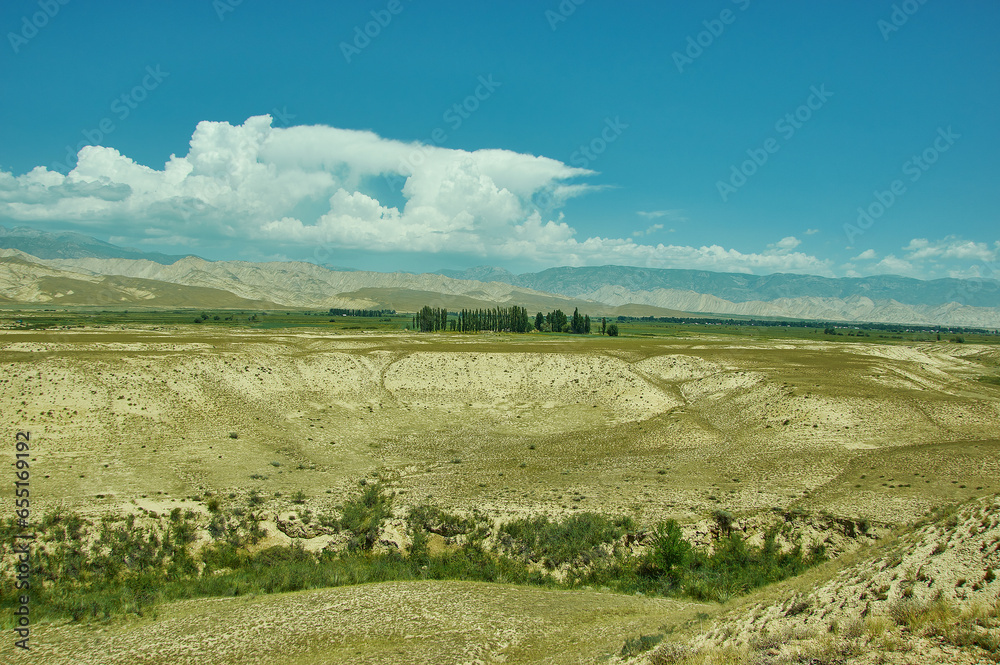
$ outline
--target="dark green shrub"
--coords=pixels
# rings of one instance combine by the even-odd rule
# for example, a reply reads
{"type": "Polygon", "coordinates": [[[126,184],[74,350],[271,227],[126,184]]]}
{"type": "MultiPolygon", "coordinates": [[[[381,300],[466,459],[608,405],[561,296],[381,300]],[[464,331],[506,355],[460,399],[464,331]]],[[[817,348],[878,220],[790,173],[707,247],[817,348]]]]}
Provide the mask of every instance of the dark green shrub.
{"type": "Polygon", "coordinates": [[[228,524],[224,515],[217,513],[215,513],[210,521],[207,529],[211,538],[216,541],[226,535],[228,524]]]}
{"type": "MultiPolygon", "coordinates": [[[[473,536],[488,527],[483,517],[458,518],[428,505],[411,511],[412,546],[406,555],[393,550],[377,555],[370,551],[384,519],[390,515],[392,499],[379,485],[365,485],[361,493],[345,503],[338,525],[351,531],[354,545],[348,552],[314,555],[299,547],[274,547],[250,554],[245,547],[263,537],[259,513],[235,508],[231,514],[214,513],[208,525],[213,541],[200,550],[198,562],[191,554],[196,525],[179,512],[153,524],[133,516],[103,518],[98,524],[75,515],[54,512],[40,519],[38,531],[41,541],[32,553],[33,597],[38,618],[102,619],[123,614],[142,614],[155,603],[187,598],[265,593],[392,580],[451,579],[569,587],[584,585],[607,587],[626,593],[681,594],[703,600],[720,600],[798,573],[823,559],[821,551],[805,557],[800,548],[782,554],[776,546],[774,534],[768,534],[762,547],[749,546],[734,534],[718,540],[713,555],[690,547],[673,521],[660,524],[651,535],[644,555],[636,557],[616,542],[636,528],[632,520],[585,513],[558,520],[543,518],[515,521],[505,526],[500,535],[505,549],[521,555],[517,558],[486,551],[473,536]],[[467,544],[431,555],[425,527],[428,521],[466,530],[467,544]],[[527,564],[540,560],[550,567],[573,563],[563,583],[527,564]]],[[[17,529],[12,519],[0,520],[0,556],[17,529]]],[[[0,612],[12,611],[13,597],[0,594],[0,612]]],[[[650,636],[639,636],[629,648],[646,648],[650,636]]],[[[0,589],[11,586],[10,572],[0,574],[0,589]]]]}
{"type": "Polygon", "coordinates": [[[364,487],[360,496],[344,503],[340,524],[343,529],[351,532],[355,535],[349,542],[349,549],[371,550],[375,543],[384,520],[391,515],[392,496],[385,493],[383,487],[379,484],[372,484],[364,487]]]}
{"type": "Polygon", "coordinates": [[[713,512],[713,518],[715,521],[719,530],[720,534],[727,535],[731,532],[734,520],[734,516],[729,511],[718,509],[713,512]]]}
{"type": "Polygon", "coordinates": [[[798,546],[787,552],[780,552],[775,541],[776,534],[772,532],[767,534],[761,547],[748,546],[738,535],[732,534],[718,541],[714,552],[710,555],[693,549],[682,584],[684,594],[700,600],[715,600],[724,602],[730,597],[804,572],[807,568],[827,560],[821,553],[806,558],[798,546]]]}
{"type": "Polygon", "coordinates": [[[483,531],[489,523],[486,519],[475,513],[470,517],[465,517],[447,512],[436,506],[427,503],[411,508],[406,519],[412,529],[435,533],[447,538],[463,534],[472,534],[478,530],[483,531]]]}
{"type": "Polygon", "coordinates": [[[416,566],[426,566],[430,560],[428,537],[423,529],[418,528],[411,531],[411,544],[408,555],[409,561],[416,566]]]}
{"type": "Polygon", "coordinates": [[[634,657],[650,650],[659,644],[665,637],[666,637],[663,633],[655,635],[641,635],[635,638],[627,638],[619,654],[623,657],[634,657]]]}
{"type": "Polygon", "coordinates": [[[602,544],[612,543],[635,527],[631,518],[617,518],[613,520],[598,514],[587,512],[574,515],[556,523],[545,516],[518,520],[506,524],[500,529],[508,547],[528,560],[538,560],[551,568],[570,562],[588,563],[596,554],[595,550],[602,544]]]}
{"type": "Polygon", "coordinates": [[[680,528],[673,519],[658,525],[654,530],[650,538],[650,544],[645,555],[639,563],[639,573],[645,577],[652,578],[666,578],[667,582],[674,586],[678,582],[689,560],[692,548],[688,542],[683,539],[680,528]]]}

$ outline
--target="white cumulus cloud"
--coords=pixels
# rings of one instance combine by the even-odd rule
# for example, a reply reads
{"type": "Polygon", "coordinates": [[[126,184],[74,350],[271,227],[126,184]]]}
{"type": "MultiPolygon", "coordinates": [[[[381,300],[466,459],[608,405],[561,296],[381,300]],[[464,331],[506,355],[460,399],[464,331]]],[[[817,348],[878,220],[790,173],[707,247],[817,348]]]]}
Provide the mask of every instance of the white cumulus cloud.
{"type": "Polygon", "coordinates": [[[794,249],[801,244],[800,240],[793,236],[789,236],[783,238],[776,243],[770,244],[767,246],[773,249],[781,251],[789,251],[794,249]]]}
{"type": "MultiPolygon", "coordinates": [[[[109,147],[87,146],[79,151],[77,166],[66,175],[39,167],[20,176],[0,171],[0,221],[72,224],[84,232],[101,232],[122,239],[125,244],[162,243],[192,248],[218,241],[257,247],[257,254],[298,247],[304,251],[320,246],[383,252],[458,253],[499,260],[515,259],[551,265],[595,265],[612,263],[747,272],[807,272],[831,275],[831,262],[795,250],[801,241],[786,236],[760,252],[744,252],[714,244],[699,247],[640,243],[632,238],[580,237],[560,211],[568,200],[603,188],[586,180],[598,174],[550,158],[497,149],[467,151],[386,139],[372,132],[321,126],[273,127],[271,116],[256,116],[239,125],[208,121],[197,124],[186,156],[173,155],[160,169],[145,166],[109,147]]],[[[677,210],[638,211],[643,219],[684,219],[677,210]]],[[[640,238],[665,228],[656,222],[634,236],[640,238]]]]}
{"type": "Polygon", "coordinates": [[[984,242],[975,242],[961,239],[956,236],[949,236],[937,241],[930,241],[924,238],[913,239],[904,249],[907,253],[907,258],[911,260],[934,259],[950,259],[967,260],[988,262],[996,260],[1000,249],[1000,240],[991,247],[984,242]]]}
{"type": "Polygon", "coordinates": [[[917,268],[910,262],[904,259],[897,258],[894,254],[889,254],[876,264],[870,268],[871,273],[876,274],[893,274],[912,277],[919,277],[921,276],[917,268]]]}

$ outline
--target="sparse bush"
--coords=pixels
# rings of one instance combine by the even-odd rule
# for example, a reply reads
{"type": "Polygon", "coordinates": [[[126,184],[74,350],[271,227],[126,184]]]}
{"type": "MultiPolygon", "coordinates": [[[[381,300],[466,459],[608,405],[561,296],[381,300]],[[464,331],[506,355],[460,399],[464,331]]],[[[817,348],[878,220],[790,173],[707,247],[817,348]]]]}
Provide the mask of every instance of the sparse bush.
{"type": "Polygon", "coordinates": [[[364,486],[361,495],[344,503],[340,523],[342,528],[353,533],[354,537],[349,541],[349,550],[369,550],[374,546],[384,520],[390,516],[391,512],[392,496],[386,493],[381,484],[376,483],[364,486]]]}
{"type": "Polygon", "coordinates": [[[223,537],[226,533],[228,525],[224,516],[220,514],[215,514],[210,521],[207,529],[212,539],[217,540],[223,537]]]}
{"type": "Polygon", "coordinates": [[[734,516],[728,511],[719,509],[713,512],[713,518],[715,521],[721,534],[727,535],[731,532],[734,519],[734,516]]]}
{"type": "MultiPolygon", "coordinates": [[[[211,514],[207,527],[211,541],[195,554],[191,547],[197,532],[192,512],[177,508],[160,520],[147,511],[146,517],[108,518],[96,525],[78,516],[56,511],[39,520],[39,532],[46,546],[36,549],[39,617],[102,618],[124,614],[141,614],[156,603],[174,599],[276,592],[378,581],[420,579],[455,579],[553,586],[595,585],[629,593],[676,594],[722,601],[737,593],[794,574],[814,562],[797,550],[782,555],[769,537],[762,548],[749,547],[734,535],[718,541],[714,555],[694,549],[683,539],[676,523],[661,523],[649,537],[645,554],[636,556],[618,544],[624,536],[634,537],[636,526],[630,518],[614,518],[586,512],[563,519],[538,518],[511,522],[498,534],[505,550],[517,553],[516,557],[484,551],[482,544],[491,522],[477,513],[457,517],[429,504],[409,510],[412,540],[409,552],[372,553],[384,520],[391,515],[393,497],[379,484],[370,482],[344,504],[338,519],[320,515],[314,519],[352,534],[347,552],[315,555],[295,547],[270,548],[254,554],[246,549],[265,536],[258,507],[264,500],[257,491],[251,491],[247,506],[224,511],[213,496],[207,501],[211,514]],[[465,545],[432,555],[428,546],[428,529],[449,537],[464,534],[465,545]],[[571,564],[564,582],[531,568],[535,560],[551,567],[571,564]]],[[[640,636],[629,642],[629,649],[648,649],[662,636],[640,636]]],[[[0,520],[0,549],[14,531],[13,520],[0,520]]],[[[12,609],[10,596],[0,597],[0,611],[12,609]]],[[[10,582],[9,574],[0,570],[0,589],[10,582]]],[[[304,524],[313,519],[309,510],[298,514],[304,524]]]]}
{"type": "Polygon", "coordinates": [[[863,620],[859,618],[854,618],[845,622],[843,626],[838,630],[839,634],[848,639],[851,640],[859,639],[865,632],[865,625],[863,620]]]}
{"type": "MultiPolygon", "coordinates": [[[[489,522],[475,513],[472,517],[464,517],[450,513],[430,504],[423,504],[411,508],[407,518],[411,528],[415,531],[425,531],[435,533],[447,538],[462,534],[472,534],[478,531],[483,533],[489,522]]],[[[486,534],[478,533],[480,538],[486,534]]]]}
{"type": "Polygon", "coordinates": [[[635,657],[654,648],[666,637],[663,633],[654,635],[640,635],[635,638],[627,638],[620,652],[621,657],[635,657]]]}
{"type": "Polygon", "coordinates": [[[584,512],[567,518],[561,521],[553,521],[544,516],[528,519],[515,520],[502,526],[500,531],[506,538],[507,545],[528,560],[539,560],[549,567],[554,567],[583,558],[585,563],[593,558],[597,547],[605,543],[612,543],[634,527],[634,523],[628,517],[612,519],[594,513],[584,512]]]}
{"type": "Polygon", "coordinates": [[[869,616],[865,621],[864,628],[869,640],[873,640],[884,637],[887,632],[891,630],[893,622],[890,618],[883,615],[869,616]]]}
{"type": "Polygon", "coordinates": [[[671,586],[676,586],[680,579],[681,574],[689,559],[692,547],[683,538],[679,527],[673,519],[658,525],[652,533],[650,546],[639,565],[639,573],[646,577],[665,578],[671,586]]]}
{"type": "Polygon", "coordinates": [[[822,556],[805,557],[798,545],[788,552],[781,552],[775,543],[776,533],[769,532],[761,548],[749,546],[736,534],[720,539],[713,554],[709,555],[694,549],[681,585],[685,594],[701,600],[721,600],[723,595],[727,597],[744,593],[752,589],[796,575],[825,560],[822,556]]]}

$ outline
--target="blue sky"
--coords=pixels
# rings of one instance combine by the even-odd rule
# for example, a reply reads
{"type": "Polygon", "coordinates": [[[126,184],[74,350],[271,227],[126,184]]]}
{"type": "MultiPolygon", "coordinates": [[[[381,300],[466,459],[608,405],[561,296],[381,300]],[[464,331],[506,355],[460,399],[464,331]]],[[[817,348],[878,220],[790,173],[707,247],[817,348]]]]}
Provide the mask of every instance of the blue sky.
{"type": "Polygon", "coordinates": [[[82,232],[126,246],[219,259],[296,259],[365,269],[418,271],[491,264],[522,272],[558,265],[624,264],[758,273],[797,272],[841,276],[893,273],[920,277],[967,276],[1000,277],[1000,215],[997,200],[1000,5],[991,1],[777,2],[726,0],[695,3],[555,1],[482,3],[399,0],[277,3],[252,0],[87,3],[80,0],[9,0],[0,7],[0,224],[82,232]]]}

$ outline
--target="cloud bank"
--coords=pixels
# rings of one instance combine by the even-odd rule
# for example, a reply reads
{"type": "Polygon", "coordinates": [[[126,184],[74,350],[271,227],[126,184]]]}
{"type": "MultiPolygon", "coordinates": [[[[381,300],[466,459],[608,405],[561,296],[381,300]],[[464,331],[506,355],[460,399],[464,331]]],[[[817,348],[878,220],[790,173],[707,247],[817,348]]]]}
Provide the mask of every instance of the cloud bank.
{"type": "MultiPolygon", "coordinates": [[[[306,252],[328,249],[463,255],[486,262],[514,260],[541,265],[589,265],[616,264],[760,273],[795,272],[831,275],[832,262],[796,250],[801,243],[793,236],[777,239],[761,251],[748,253],[714,244],[700,247],[643,243],[642,238],[663,228],[659,222],[630,237],[581,237],[560,211],[568,200],[602,188],[590,182],[597,173],[549,158],[496,149],[469,151],[391,140],[370,132],[322,126],[273,127],[271,116],[250,117],[243,125],[206,121],[197,124],[186,156],[172,155],[160,170],[141,165],[110,147],[86,146],[79,151],[77,165],[66,176],[40,166],[19,177],[0,170],[0,221],[32,224],[69,223],[82,232],[103,233],[132,244],[170,244],[189,248],[210,247],[221,239],[238,246],[306,252]]],[[[972,243],[961,245],[915,240],[906,249],[908,259],[938,256],[977,258],[995,254],[995,249],[972,243]]],[[[676,217],[677,210],[639,211],[648,220],[676,217]]]]}

